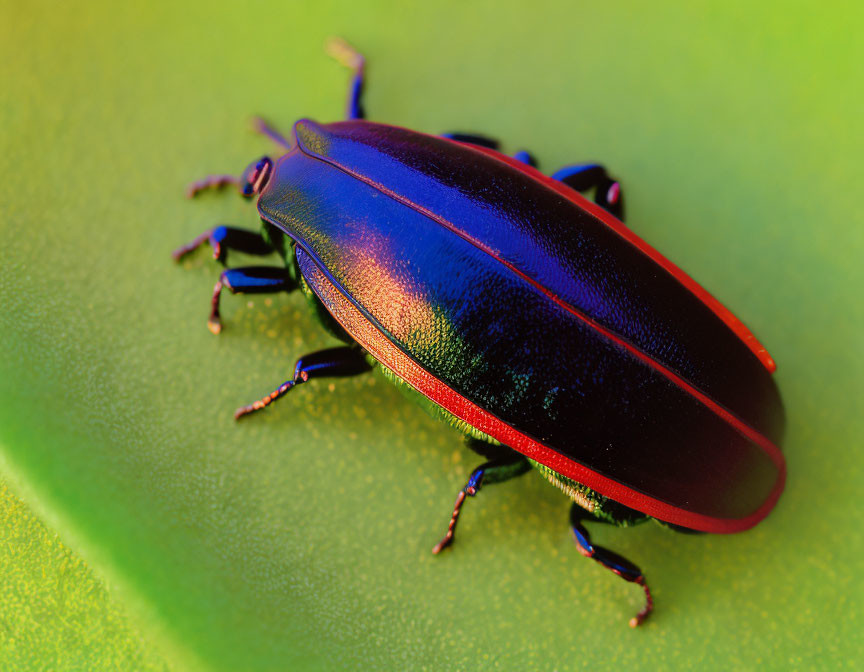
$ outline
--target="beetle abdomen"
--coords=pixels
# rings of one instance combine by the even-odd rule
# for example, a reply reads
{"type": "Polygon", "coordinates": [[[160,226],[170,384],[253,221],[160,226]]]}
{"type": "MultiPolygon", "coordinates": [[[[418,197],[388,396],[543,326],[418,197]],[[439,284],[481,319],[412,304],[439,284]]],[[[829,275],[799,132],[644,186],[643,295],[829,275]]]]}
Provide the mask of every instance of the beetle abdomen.
{"type": "MultiPolygon", "coordinates": [[[[344,327],[377,358],[432,400],[479,429],[561,473],[631,507],[667,521],[707,531],[732,531],[753,525],[771,508],[782,486],[783,462],[771,439],[779,435],[781,420],[776,390],[756,357],[702,304],[629,247],[605,250],[601,226],[581,210],[564,222],[549,213],[563,207],[559,196],[539,197],[530,228],[516,220],[519,202],[485,186],[500,168],[491,157],[468,154],[473,170],[457,188],[446,170],[458,170],[459,146],[431,169],[428,157],[406,153],[408,161],[381,151],[378,180],[332,157],[343,141],[353,150],[359,141],[334,137],[330,127],[297,126],[300,147],[281,159],[259,203],[261,214],[299,242],[298,261],[311,286],[344,327]],[[651,317],[636,299],[642,296],[662,308],[664,290],[679,311],[677,321],[651,317]],[[406,170],[440,185],[427,206],[416,202],[426,191],[413,182],[396,192],[394,184],[410,182],[406,170]],[[713,373],[720,355],[701,341],[717,337],[738,377],[713,373]],[[557,222],[548,235],[532,236],[546,216],[557,222]],[[596,269],[585,255],[599,254],[596,269]],[[496,210],[492,205],[498,197],[507,201],[496,210]],[[467,199],[471,188],[485,196],[467,199]],[[609,270],[633,265],[628,273],[609,270]],[[718,389],[728,396],[719,404],[718,389]],[[578,260],[562,257],[571,250],[578,260]]],[[[532,182],[501,163],[507,183],[520,194],[531,194],[532,182]]],[[[379,125],[363,124],[380,135],[379,125]]]]}

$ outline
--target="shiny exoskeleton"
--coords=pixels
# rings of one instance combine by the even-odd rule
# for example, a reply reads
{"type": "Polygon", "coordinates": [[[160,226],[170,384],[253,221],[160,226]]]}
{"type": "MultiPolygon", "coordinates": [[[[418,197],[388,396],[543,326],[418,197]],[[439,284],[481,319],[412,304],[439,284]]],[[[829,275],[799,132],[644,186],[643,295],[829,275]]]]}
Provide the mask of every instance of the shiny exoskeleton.
{"type": "Polygon", "coordinates": [[[217,226],[174,253],[178,259],[206,241],[223,264],[230,249],[261,255],[279,252],[286,265],[234,268],[223,272],[214,290],[209,326],[215,334],[223,328],[218,305],[223,288],[241,294],[303,289],[326,327],[346,345],[301,357],[291,378],[268,396],[236,411],[237,418],[261,409],[311,378],[356,375],[378,366],[385,375],[467,436],[469,446],[486,458],[459,493],[446,536],[433,549],[437,553],[452,543],[462,504],[484,486],[520,475],[533,466],[572,499],[571,524],[579,552],[645,589],[646,605],[630,622],[638,626],[652,610],[653,602],[642,572],[628,560],[592,543],[583,522],[593,520],[625,526],[652,519],[680,531],[735,532],[753,526],[774,507],[785,480],[785,464],[779,448],[784,418],[770,356],[741,322],[686,274],[624,226],[622,186],[599,164],[572,165],[546,177],[528,152],[505,156],[494,139],[466,134],[429,135],[364,120],[361,102],[365,64],[358,53],[339,40],[331,42],[331,52],[354,71],[346,121],[327,124],[298,120],[289,139],[259,119],[258,128],[287,150],[277,161],[266,157],[250,165],[242,177],[213,176],[191,186],[190,195],[210,187],[234,183],[245,197],[257,196],[262,233],[217,226]]]}

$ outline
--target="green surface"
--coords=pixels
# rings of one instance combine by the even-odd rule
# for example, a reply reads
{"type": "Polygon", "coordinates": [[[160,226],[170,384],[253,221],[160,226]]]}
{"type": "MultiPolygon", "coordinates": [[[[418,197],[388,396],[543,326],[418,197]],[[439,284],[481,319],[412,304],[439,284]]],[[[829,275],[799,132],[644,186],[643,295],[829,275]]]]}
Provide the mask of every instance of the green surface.
{"type": "MultiPolygon", "coordinates": [[[[113,592],[138,635],[125,634],[106,596],[88,590],[86,573],[55,610],[84,640],[96,619],[110,632],[91,661],[123,665],[108,652],[139,636],[173,668],[225,670],[358,669],[837,668],[861,667],[861,513],[864,347],[861,191],[862,11],[851,4],[635,3],[399,4],[358,7],[359,3],[147,4],[136,10],[119,3],[4,3],[0,12],[0,204],[0,449],[2,476],[113,592]],[[640,604],[640,593],[576,554],[566,526],[567,502],[535,473],[470,501],[455,548],[438,558],[428,552],[445,528],[453,498],[475,462],[449,428],[434,422],[377,376],[305,386],[260,417],[235,426],[230,412],[284,380],[296,356],[331,343],[297,296],[224,300],[225,332],[216,339],[204,326],[216,267],[203,253],[179,269],[170,263],[169,250],[215,222],[255,226],[254,208],[229,195],[183,200],[184,184],[208,172],[238,171],[270,146],[247,130],[249,114],[263,112],[286,127],[296,118],[336,119],[342,110],[348,75],[320,49],[329,34],[345,35],[369,57],[368,110],[373,118],[429,131],[477,130],[535,152],[547,170],[575,161],[603,159],[625,183],[630,225],[735,310],[773,353],[788,414],[789,485],[775,512],[755,530],[735,536],[684,537],[650,525],[631,530],[598,529],[595,538],[640,564],[654,587],[658,611],[646,627],[632,632],[625,624],[640,604]]],[[[31,556],[11,548],[1,581],[38,605],[61,567],[47,537],[31,556]],[[43,556],[46,578],[27,569],[43,556]]],[[[3,624],[36,649],[19,660],[56,661],[60,642],[35,638],[25,609],[3,609],[3,624]]],[[[12,515],[3,534],[14,540],[19,519],[12,515]]]]}
{"type": "Polygon", "coordinates": [[[6,486],[0,483],[0,564],[3,574],[0,580],[0,602],[3,606],[3,615],[0,621],[0,670],[54,669],[59,670],[139,670],[143,672],[167,671],[169,667],[161,656],[130,622],[125,610],[117,599],[71,551],[10,492],[6,486]]]}

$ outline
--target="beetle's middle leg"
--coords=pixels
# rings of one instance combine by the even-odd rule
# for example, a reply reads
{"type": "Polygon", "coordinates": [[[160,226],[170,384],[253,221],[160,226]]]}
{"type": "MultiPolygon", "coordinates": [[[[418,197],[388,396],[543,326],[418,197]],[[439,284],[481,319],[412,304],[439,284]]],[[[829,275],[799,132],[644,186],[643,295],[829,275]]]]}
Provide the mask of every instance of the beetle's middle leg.
{"type": "Polygon", "coordinates": [[[288,268],[275,266],[249,266],[223,270],[215,285],[211,301],[211,311],[208,321],[208,327],[212,333],[217,334],[221,332],[222,327],[220,311],[220,299],[222,290],[227,289],[233,293],[250,294],[289,292],[296,289],[298,285],[288,268]]]}
{"type": "Polygon", "coordinates": [[[270,394],[246,406],[237,409],[234,415],[235,419],[239,419],[249,414],[267,407],[296,386],[314,378],[337,377],[345,377],[357,375],[369,371],[373,368],[362,349],[356,346],[343,346],[327,349],[308,354],[297,360],[293,377],[281,385],[270,394]]]}
{"type": "Polygon", "coordinates": [[[529,461],[522,455],[508,447],[502,445],[498,446],[474,439],[468,439],[468,444],[471,449],[488,458],[488,461],[479,466],[471,473],[465,487],[458,493],[447,532],[433,549],[433,553],[438,554],[453,543],[457,523],[466,497],[475,497],[482,486],[509,480],[525,473],[531,469],[529,461]]]}

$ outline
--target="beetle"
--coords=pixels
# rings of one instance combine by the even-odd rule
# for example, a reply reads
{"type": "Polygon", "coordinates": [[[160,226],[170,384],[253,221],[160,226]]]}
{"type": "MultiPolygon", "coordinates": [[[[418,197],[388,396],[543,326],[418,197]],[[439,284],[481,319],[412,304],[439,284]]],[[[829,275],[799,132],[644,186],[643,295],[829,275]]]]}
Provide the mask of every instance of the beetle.
{"type": "Polygon", "coordinates": [[[645,591],[645,606],[629,622],[635,628],[650,615],[654,603],[642,571],[634,563],[592,542],[584,523],[592,521],[625,527],[652,520],[680,532],[733,533],[751,528],[772,510],[783,489],[787,469],[780,448],[785,419],[770,355],[742,322],[686,274],[625,226],[622,187],[601,164],[574,165],[545,176],[529,153],[503,154],[497,141],[478,135],[457,133],[435,136],[366,120],[362,105],[364,58],[338,38],[328,43],[329,53],[353,71],[346,120],[327,124],[300,119],[288,138],[259,118],[256,127],[286,151],[279,159],[261,157],[240,176],[213,175],[191,185],[187,195],[231,184],[246,198],[257,197],[261,233],[219,225],[172,253],[177,261],[206,242],[224,265],[230,250],[259,256],[277,252],[284,265],[231,268],[222,272],[213,292],[208,327],[217,334],[222,328],[219,306],[222,290],[249,294],[302,290],[326,328],[345,345],[300,357],[290,378],[271,393],[234,413],[237,419],[261,410],[309,379],[360,375],[376,367],[390,380],[465,435],[469,447],[484,458],[458,494],[446,534],[432,551],[438,553],[452,544],[463,503],[486,486],[519,476],[534,467],[572,500],[570,524],[578,551],[645,591]]]}

